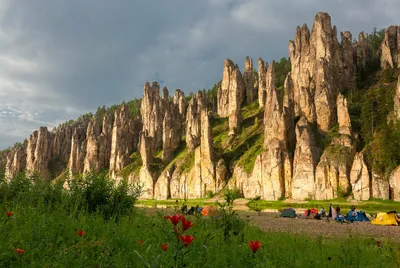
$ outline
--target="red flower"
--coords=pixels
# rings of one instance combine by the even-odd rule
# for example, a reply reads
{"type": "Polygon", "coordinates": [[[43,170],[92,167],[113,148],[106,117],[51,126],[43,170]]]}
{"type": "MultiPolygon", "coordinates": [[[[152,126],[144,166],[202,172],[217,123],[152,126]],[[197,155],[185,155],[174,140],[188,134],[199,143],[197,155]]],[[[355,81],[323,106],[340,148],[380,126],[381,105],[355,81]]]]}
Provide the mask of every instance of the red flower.
{"type": "Polygon", "coordinates": [[[14,215],[14,212],[10,211],[7,211],[6,213],[7,217],[12,217],[10,216],[14,215]]]}
{"type": "Polygon", "coordinates": [[[172,224],[176,226],[179,222],[183,216],[181,215],[176,214],[172,216],[165,216],[165,218],[168,218],[172,223],[172,224]]]}
{"type": "Polygon", "coordinates": [[[81,237],[86,233],[82,230],[79,231],[77,231],[77,234],[81,237]]]}
{"type": "Polygon", "coordinates": [[[167,244],[162,244],[161,247],[163,251],[166,251],[168,249],[169,245],[167,244]]]}
{"type": "Polygon", "coordinates": [[[25,250],[18,248],[16,250],[17,255],[18,253],[19,255],[25,253],[23,252],[27,252],[25,250]]]}
{"type": "Polygon", "coordinates": [[[141,245],[144,243],[144,242],[145,241],[141,240],[136,241],[141,245]]]}
{"type": "Polygon", "coordinates": [[[262,245],[262,243],[261,243],[257,240],[255,241],[250,241],[248,244],[253,252],[254,253],[256,253],[258,250],[262,245]]]}
{"type": "Polygon", "coordinates": [[[190,236],[192,235],[185,235],[187,236],[180,235],[180,239],[181,239],[185,247],[188,247],[195,238],[195,237],[190,236]]]}
{"type": "Polygon", "coordinates": [[[193,224],[191,221],[188,221],[184,218],[186,217],[182,217],[181,219],[182,223],[183,231],[185,231],[194,225],[193,224]]]}

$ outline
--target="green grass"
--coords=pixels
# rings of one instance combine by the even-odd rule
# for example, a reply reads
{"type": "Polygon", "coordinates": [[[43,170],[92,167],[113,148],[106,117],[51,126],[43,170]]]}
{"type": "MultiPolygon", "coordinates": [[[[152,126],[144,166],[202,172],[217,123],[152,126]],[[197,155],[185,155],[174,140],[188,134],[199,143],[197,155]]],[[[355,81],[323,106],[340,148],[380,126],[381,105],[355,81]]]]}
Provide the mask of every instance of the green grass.
{"type": "MultiPolygon", "coordinates": [[[[182,199],[172,199],[164,200],[149,199],[145,200],[138,200],[137,203],[138,204],[150,207],[159,206],[163,206],[171,208],[175,208],[176,206],[179,208],[184,204],[184,200],[182,199]]],[[[199,206],[210,205],[216,205],[216,201],[214,200],[210,200],[206,198],[199,198],[195,199],[187,199],[186,203],[189,207],[199,205],[199,206]]]]}
{"type": "Polygon", "coordinates": [[[118,175],[122,176],[123,177],[127,177],[133,173],[134,174],[138,175],[141,167],[143,165],[141,157],[139,152],[134,152],[130,157],[132,162],[120,171],[119,171],[118,175]]]}
{"type": "MultiPolygon", "coordinates": [[[[110,182],[102,175],[91,174],[91,185],[82,192],[78,187],[68,193],[60,188],[48,183],[31,184],[27,178],[21,177],[9,184],[0,184],[0,267],[320,267],[328,265],[332,267],[398,267],[400,260],[399,244],[386,240],[381,240],[382,247],[378,248],[375,240],[357,237],[313,238],[306,236],[284,233],[264,232],[257,227],[253,226],[225,207],[220,207],[219,217],[186,216],[194,225],[183,233],[196,238],[186,249],[175,234],[174,227],[170,221],[164,218],[165,212],[160,211],[147,215],[149,211],[138,208],[127,210],[123,213],[115,212],[112,217],[106,217],[98,210],[88,210],[83,207],[79,208],[73,205],[77,196],[95,205],[99,197],[105,206],[112,205],[118,210],[119,204],[108,198],[112,190],[103,183],[110,182]],[[256,254],[252,253],[247,243],[252,240],[258,240],[263,244],[256,254]],[[161,248],[162,243],[170,245],[165,252],[161,248]],[[15,215],[6,217],[6,211],[12,211],[15,215]],[[16,253],[17,247],[26,251],[21,254],[16,253]],[[77,234],[81,230],[85,232],[82,237],[77,234]]],[[[114,197],[126,200],[127,192],[121,188],[114,197]]],[[[206,202],[206,199],[196,199],[196,203],[206,202]]],[[[133,203],[126,203],[132,209],[133,203]]],[[[169,200],[173,205],[176,200],[169,200]]]]}
{"type": "MultiPolygon", "coordinates": [[[[79,214],[75,216],[68,216],[61,209],[48,210],[44,207],[39,209],[15,205],[9,208],[15,212],[14,217],[8,218],[2,213],[0,217],[0,266],[7,267],[145,267],[135,251],[139,253],[145,261],[152,263],[157,259],[157,267],[176,267],[174,258],[176,243],[172,225],[169,220],[163,218],[164,214],[146,216],[139,210],[116,221],[112,220],[105,221],[97,215],[79,214]],[[14,252],[17,247],[27,251],[19,256],[14,252]],[[164,252],[160,249],[161,244],[169,244],[168,250],[164,252]],[[81,237],[78,236],[75,230],[84,230],[85,234],[81,237]],[[138,240],[143,240],[143,245],[138,244],[138,240]]],[[[192,216],[188,218],[195,225],[185,232],[196,237],[187,248],[183,248],[184,258],[177,260],[187,267],[323,267],[327,265],[331,267],[398,267],[400,260],[399,246],[383,240],[383,248],[377,248],[375,240],[358,238],[325,239],[321,236],[315,239],[283,233],[264,232],[245,223],[244,227],[238,235],[231,231],[226,239],[224,232],[224,219],[206,218],[199,216],[192,216]],[[251,240],[259,240],[263,245],[254,257],[247,243],[251,240]]]]}

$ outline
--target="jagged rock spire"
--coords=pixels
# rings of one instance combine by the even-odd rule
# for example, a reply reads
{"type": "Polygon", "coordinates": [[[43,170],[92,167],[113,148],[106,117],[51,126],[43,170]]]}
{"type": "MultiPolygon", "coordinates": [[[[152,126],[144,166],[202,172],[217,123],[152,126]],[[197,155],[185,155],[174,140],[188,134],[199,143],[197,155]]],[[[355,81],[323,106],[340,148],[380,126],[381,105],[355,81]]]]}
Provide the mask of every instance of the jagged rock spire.
{"type": "Polygon", "coordinates": [[[384,69],[389,67],[391,68],[398,67],[398,66],[400,62],[400,26],[392,26],[394,25],[390,26],[386,29],[384,39],[381,46],[381,67],[384,69]]]}
{"type": "Polygon", "coordinates": [[[223,79],[222,80],[221,86],[218,91],[218,115],[222,117],[229,117],[229,124],[230,134],[235,134],[239,130],[239,126],[241,122],[242,118],[241,113],[241,108],[245,95],[245,86],[243,78],[238,66],[234,64],[230,59],[226,59],[224,63],[223,79]]]}
{"type": "Polygon", "coordinates": [[[394,100],[394,112],[397,119],[400,120],[400,76],[399,74],[396,90],[394,100]]]}
{"type": "Polygon", "coordinates": [[[245,64],[243,76],[245,84],[246,94],[246,99],[247,103],[249,103],[253,102],[256,98],[256,92],[254,88],[253,69],[253,62],[251,58],[247,56],[245,62],[245,64]]]}
{"type": "Polygon", "coordinates": [[[258,97],[259,105],[260,107],[264,107],[266,99],[266,71],[268,67],[261,58],[258,58],[258,97]]]}
{"type": "Polygon", "coordinates": [[[291,75],[294,86],[294,91],[295,109],[296,115],[306,115],[308,120],[315,120],[320,130],[325,131],[329,130],[336,122],[336,115],[335,102],[338,89],[349,85],[352,81],[347,79],[353,75],[354,69],[354,59],[349,55],[354,55],[354,50],[349,39],[351,37],[348,32],[342,33],[342,39],[343,48],[340,47],[336,37],[337,33],[336,27],[331,27],[331,17],[326,13],[319,12],[315,17],[311,33],[306,25],[297,28],[295,39],[289,43],[289,51],[292,68],[291,75]],[[315,118],[309,104],[311,100],[315,106],[315,118]],[[303,97],[300,96],[303,91],[303,97]]]}

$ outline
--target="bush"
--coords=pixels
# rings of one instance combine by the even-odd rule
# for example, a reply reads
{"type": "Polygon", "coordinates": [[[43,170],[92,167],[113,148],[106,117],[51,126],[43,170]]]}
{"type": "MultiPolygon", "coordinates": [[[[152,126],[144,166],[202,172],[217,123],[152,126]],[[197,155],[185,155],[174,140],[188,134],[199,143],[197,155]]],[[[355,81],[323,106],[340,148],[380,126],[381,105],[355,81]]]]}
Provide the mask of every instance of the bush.
{"type": "Polygon", "coordinates": [[[138,185],[132,184],[124,180],[118,184],[113,180],[108,177],[107,172],[99,173],[87,173],[84,177],[80,176],[73,180],[67,179],[70,190],[64,190],[62,182],[52,183],[36,177],[28,177],[23,173],[21,173],[8,183],[4,182],[0,184],[0,203],[10,206],[16,203],[31,207],[43,207],[50,210],[56,207],[62,207],[68,214],[82,212],[95,213],[99,213],[105,218],[117,217],[123,214],[129,214],[132,210],[137,199],[140,196],[142,188],[138,185]]]}
{"type": "Polygon", "coordinates": [[[70,207],[79,211],[83,210],[91,213],[98,212],[106,218],[117,216],[130,213],[132,211],[134,204],[141,193],[142,189],[139,185],[129,184],[125,179],[118,184],[113,180],[108,177],[107,172],[102,172],[100,173],[88,173],[83,177],[72,180],[68,180],[68,184],[70,188],[69,195],[69,199],[70,207]]]}
{"type": "Polygon", "coordinates": [[[226,189],[224,195],[225,193],[225,200],[228,205],[232,205],[234,200],[238,198],[242,197],[242,195],[238,189],[226,189]]]}

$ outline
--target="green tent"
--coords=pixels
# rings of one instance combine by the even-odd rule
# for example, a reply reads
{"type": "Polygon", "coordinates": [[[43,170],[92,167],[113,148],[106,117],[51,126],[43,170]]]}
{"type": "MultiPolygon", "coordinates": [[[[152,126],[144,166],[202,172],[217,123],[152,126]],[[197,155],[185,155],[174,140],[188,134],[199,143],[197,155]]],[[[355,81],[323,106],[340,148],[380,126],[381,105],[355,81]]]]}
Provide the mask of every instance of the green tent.
{"type": "Polygon", "coordinates": [[[297,217],[296,212],[293,208],[285,208],[287,209],[283,209],[281,214],[280,217],[294,218],[297,217]]]}

